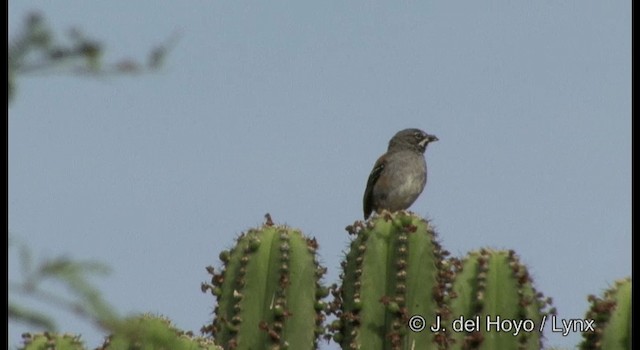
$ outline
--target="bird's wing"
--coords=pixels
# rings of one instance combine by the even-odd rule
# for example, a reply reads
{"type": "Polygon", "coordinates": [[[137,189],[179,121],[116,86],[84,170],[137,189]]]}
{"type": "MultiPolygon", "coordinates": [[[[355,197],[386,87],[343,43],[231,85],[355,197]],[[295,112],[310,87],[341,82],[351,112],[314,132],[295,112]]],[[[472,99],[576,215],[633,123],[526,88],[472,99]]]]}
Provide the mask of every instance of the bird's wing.
{"type": "Polygon", "coordinates": [[[370,215],[373,210],[373,189],[381,174],[386,164],[386,159],[383,154],[376,162],[369,176],[367,183],[366,189],[364,195],[363,202],[364,218],[367,219],[370,215]]]}

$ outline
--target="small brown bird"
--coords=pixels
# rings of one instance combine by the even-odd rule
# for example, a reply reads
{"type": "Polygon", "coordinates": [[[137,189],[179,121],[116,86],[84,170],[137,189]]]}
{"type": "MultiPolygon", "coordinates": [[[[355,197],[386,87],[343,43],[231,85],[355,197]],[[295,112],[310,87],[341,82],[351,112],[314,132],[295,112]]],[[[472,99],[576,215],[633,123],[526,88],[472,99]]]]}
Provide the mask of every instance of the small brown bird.
{"type": "Polygon", "coordinates": [[[369,177],[363,199],[364,218],[367,219],[373,211],[379,212],[384,209],[391,211],[403,210],[409,208],[423,191],[427,180],[427,168],[424,153],[429,143],[438,141],[437,137],[418,129],[412,128],[398,131],[389,142],[388,151],[377,160],[369,177]]]}

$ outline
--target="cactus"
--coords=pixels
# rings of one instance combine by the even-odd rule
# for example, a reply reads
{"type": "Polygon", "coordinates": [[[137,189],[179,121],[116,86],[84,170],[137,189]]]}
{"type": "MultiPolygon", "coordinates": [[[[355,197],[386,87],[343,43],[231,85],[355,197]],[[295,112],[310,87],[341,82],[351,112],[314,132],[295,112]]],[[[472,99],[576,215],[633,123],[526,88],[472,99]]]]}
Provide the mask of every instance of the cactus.
{"type": "Polygon", "coordinates": [[[595,330],[583,332],[583,341],[580,346],[581,350],[602,349],[612,350],[623,349],[632,349],[631,306],[631,277],[622,280],[616,281],[614,286],[605,292],[602,298],[591,295],[588,299],[592,305],[586,315],[585,320],[595,320],[595,330]]]}
{"type": "Polygon", "coordinates": [[[441,333],[428,331],[428,326],[435,322],[436,315],[447,314],[444,302],[445,287],[449,276],[443,266],[445,252],[441,250],[434,231],[426,221],[410,213],[402,211],[394,213],[384,212],[364,223],[359,221],[346,229],[356,236],[343,264],[342,286],[333,291],[335,299],[330,310],[339,317],[330,327],[334,334],[334,340],[340,343],[343,349],[432,349],[446,346],[446,340],[441,333]],[[407,324],[412,315],[424,317],[427,328],[420,332],[409,331],[407,324]]]}
{"type": "MultiPolygon", "coordinates": [[[[232,249],[219,253],[224,269],[206,268],[212,276],[211,283],[202,284],[202,291],[211,293],[217,300],[213,322],[202,327],[202,332],[214,336],[204,338],[176,329],[163,317],[145,315],[101,324],[112,333],[97,350],[120,349],[173,349],[177,350],[252,349],[317,349],[320,336],[331,337],[345,349],[521,349],[542,349],[542,329],[548,314],[554,314],[550,299],[537,292],[527,270],[513,250],[482,249],[468,253],[463,259],[447,258],[449,253],[442,249],[429,222],[407,211],[383,212],[365,221],[357,221],[346,229],[354,237],[342,266],[341,285],[330,288],[335,300],[328,305],[323,301],[330,291],[319,282],[327,270],[318,264],[316,257],[317,242],[304,236],[299,230],[273,224],[268,214],[265,224],[240,235],[232,249]],[[326,335],[323,328],[325,314],[336,316],[326,335]]],[[[595,331],[584,331],[580,349],[631,349],[631,278],[616,282],[602,297],[588,296],[592,305],[584,321],[595,321],[595,331]]],[[[23,350],[86,349],[79,336],[45,333],[23,334],[23,350]]]]}
{"type": "Polygon", "coordinates": [[[320,279],[327,270],[317,264],[315,256],[317,245],[316,240],[304,237],[300,231],[283,226],[275,226],[268,217],[267,222],[261,227],[240,235],[235,246],[229,251],[224,251],[219,255],[224,265],[224,271],[216,274],[211,266],[207,270],[213,275],[211,284],[203,284],[203,291],[209,290],[218,298],[213,324],[203,327],[203,332],[213,334],[217,343],[229,349],[316,349],[319,336],[323,331],[322,324],[324,317],[321,312],[325,306],[322,300],[329,292],[321,286],[320,279]]]}
{"type": "Polygon", "coordinates": [[[449,303],[452,320],[452,326],[453,349],[540,349],[542,346],[540,329],[551,301],[535,290],[529,273],[513,251],[483,249],[469,253],[462,261],[451,259],[457,271],[452,286],[449,303]],[[461,328],[470,319],[469,328],[461,328]]]}
{"type": "Polygon", "coordinates": [[[23,347],[19,348],[22,350],[47,350],[51,349],[62,350],[81,350],[85,349],[84,345],[79,336],[68,334],[58,334],[46,332],[42,333],[26,333],[22,334],[23,343],[23,347]]]}
{"type": "MultiPolygon", "coordinates": [[[[124,349],[144,349],[189,350],[220,350],[221,348],[215,345],[211,339],[193,336],[190,332],[185,332],[177,329],[164,317],[147,314],[115,322],[109,326],[115,332],[106,338],[103,344],[95,350],[124,349]]],[[[46,333],[34,334],[24,333],[23,338],[24,346],[20,349],[27,350],[86,350],[86,348],[78,335],[46,333]]]]}
{"type": "Polygon", "coordinates": [[[124,319],[112,326],[114,332],[104,340],[103,345],[95,350],[126,349],[154,349],[197,350],[216,350],[221,348],[215,345],[213,341],[209,338],[197,337],[190,332],[185,332],[174,327],[166,317],[149,314],[145,314],[124,319]]]}

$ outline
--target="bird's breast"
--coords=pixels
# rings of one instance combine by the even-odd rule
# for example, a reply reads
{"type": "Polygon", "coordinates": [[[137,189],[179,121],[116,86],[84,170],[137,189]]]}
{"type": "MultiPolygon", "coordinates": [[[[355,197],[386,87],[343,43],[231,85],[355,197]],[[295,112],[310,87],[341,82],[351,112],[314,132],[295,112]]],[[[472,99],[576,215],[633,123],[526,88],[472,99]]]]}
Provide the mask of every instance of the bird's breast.
{"type": "Polygon", "coordinates": [[[414,154],[413,153],[409,156],[403,157],[399,157],[398,162],[392,166],[396,169],[392,175],[393,181],[399,190],[410,190],[415,191],[416,188],[422,190],[426,182],[426,161],[422,155],[414,154]]]}

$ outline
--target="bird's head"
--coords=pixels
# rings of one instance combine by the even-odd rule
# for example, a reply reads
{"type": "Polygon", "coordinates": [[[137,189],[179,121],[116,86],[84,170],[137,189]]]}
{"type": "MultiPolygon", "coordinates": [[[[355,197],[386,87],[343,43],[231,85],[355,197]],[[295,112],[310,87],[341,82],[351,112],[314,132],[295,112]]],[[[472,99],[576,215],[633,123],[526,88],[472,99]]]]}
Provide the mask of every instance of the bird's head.
{"type": "Polygon", "coordinates": [[[388,151],[397,150],[404,150],[409,149],[424,153],[428,144],[439,140],[435,135],[428,134],[420,129],[412,128],[402,130],[395,134],[389,142],[388,151]]]}

